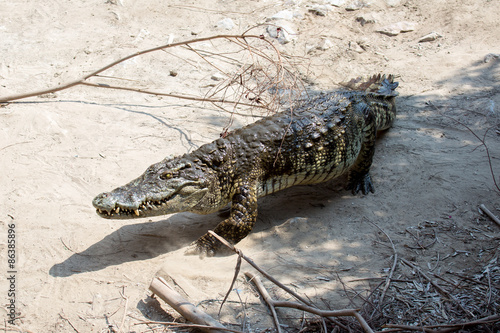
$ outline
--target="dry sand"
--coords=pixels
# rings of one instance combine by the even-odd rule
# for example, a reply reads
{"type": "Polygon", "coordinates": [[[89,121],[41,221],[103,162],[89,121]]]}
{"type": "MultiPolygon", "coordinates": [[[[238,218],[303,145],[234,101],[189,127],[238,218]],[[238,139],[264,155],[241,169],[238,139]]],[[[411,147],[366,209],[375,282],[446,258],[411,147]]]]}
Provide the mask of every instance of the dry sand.
{"type": "MultiPolygon", "coordinates": [[[[370,1],[370,5],[354,11],[331,6],[324,17],[308,11],[313,1],[298,2],[244,1],[165,2],[101,1],[74,2],[57,0],[43,2],[19,0],[0,5],[0,96],[52,87],[77,78],[126,55],[167,43],[170,34],[177,41],[225,33],[239,34],[285,8],[301,13],[291,20],[297,32],[296,41],[279,46],[282,52],[304,57],[302,72],[315,89],[336,89],[339,82],[362,75],[391,72],[399,76],[398,118],[392,129],[379,138],[372,173],[376,194],[354,196],[343,190],[341,182],[294,188],[260,199],[258,222],[253,232],[237,246],[272,275],[324,308],[340,309],[352,306],[339,279],[355,290],[369,290],[372,280],[350,281],[356,279],[385,276],[393,261],[388,239],[374,224],[386,232],[395,244],[399,256],[442,274],[449,270],[472,275],[498,254],[499,228],[477,210],[483,203],[499,216],[499,192],[494,186],[485,148],[458,120],[482,137],[485,132],[494,172],[500,174],[499,116],[500,60],[483,61],[488,53],[500,53],[500,14],[497,1],[381,1],[370,1]],[[416,23],[415,30],[390,37],[375,31],[383,26],[404,21],[416,23]],[[223,18],[231,18],[236,25],[231,31],[215,27],[223,18]],[[420,38],[434,31],[443,36],[433,42],[417,43],[420,38]],[[309,50],[327,38],[332,42],[332,48],[309,50]],[[359,16],[375,17],[375,23],[360,24],[359,16]]],[[[148,286],[155,274],[170,274],[196,304],[203,301],[203,308],[214,317],[233,276],[236,255],[204,259],[182,255],[187,245],[222,220],[217,214],[206,216],[184,213],[143,220],[105,220],[96,215],[91,203],[94,195],[126,183],[143,172],[147,166],[171,154],[182,154],[218,137],[229,116],[213,106],[131,92],[82,87],[75,88],[29,99],[0,108],[0,249],[3,271],[7,277],[8,225],[15,224],[17,260],[15,264],[17,326],[30,332],[68,332],[147,331],[139,320],[168,320],[172,319],[149,297],[148,286]]],[[[214,70],[202,65],[196,70],[179,59],[160,52],[123,63],[104,74],[130,78],[136,87],[201,96],[203,80],[209,82],[214,70]]],[[[255,332],[274,327],[265,306],[240,275],[219,320],[242,330],[255,332]],[[246,328],[239,326],[245,313],[246,328]]],[[[302,313],[282,311],[284,322],[295,326],[302,313]]],[[[8,282],[4,278],[0,288],[3,304],[8,304],[8,282]]],[[[233,128],[254,120],[236,117],[233,128]]],[[[288,297],[266,283],[276,297],[288,297]]],[[[9,319],[5,307],[0,311],[2,320],[9,319]]],[[[252,270],[244,263],[242,270],[252,270]]]]}

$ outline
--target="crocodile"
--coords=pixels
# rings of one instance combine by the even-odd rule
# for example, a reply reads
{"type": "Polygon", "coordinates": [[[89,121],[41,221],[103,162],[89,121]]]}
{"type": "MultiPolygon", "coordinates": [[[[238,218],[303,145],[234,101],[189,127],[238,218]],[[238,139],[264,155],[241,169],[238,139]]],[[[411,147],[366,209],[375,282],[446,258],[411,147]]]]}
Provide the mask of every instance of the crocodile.
{"type": "MultiPolygon", "coordinates": [[[[102,193],[94,198],[93,204],[98,214],[105,218],[136,218],[162,215],[180,212],[207,214],[217,212],[230,204],[230,216],[216,226],[214,231],[234,245],[250,233],[257,219],[257,199],[295,185],[317,184],[347,174],[347,187],[353,194],[375,192],[369,172],[374,154],[376,132],[390,128],[396,116],[395,98],[398,82],[394,82],[394,76],[377,74],[357,86],[358,90],[348,89],[319,93],[309,98],[305,98],[288,109],[266,117],[203,146],[192,152],[180,156],[167,158],[151,166],[138,178],[109,192],[102,193]]],[[[206,256],[214,256],[223,244],[207,232],[191,245],[185,253],[206,256]]],[[[351,89],[360,81],[351,80],[351,89]]]]}

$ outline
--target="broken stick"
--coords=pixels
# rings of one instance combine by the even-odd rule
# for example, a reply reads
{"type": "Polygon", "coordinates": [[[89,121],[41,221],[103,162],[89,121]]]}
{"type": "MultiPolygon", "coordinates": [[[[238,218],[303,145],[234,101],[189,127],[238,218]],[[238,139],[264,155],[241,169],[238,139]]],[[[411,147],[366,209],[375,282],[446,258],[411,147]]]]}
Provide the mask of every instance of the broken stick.
{"type": "Polygon", "coordinates": [[[220,323],[185,299],[178,293],[162,278],[154,278],[151,283],[149,288],[153,293],[157,295],[185,318],[193,323],[207,326],[207,328],[201,328],[203,331],[213,333],[221,333],[226,332],[226,328],[220,323]]]}
{"type": "Polygon", "coordinates": [[[495,216],[484,204],[481,204],[480,207],[481,211],[482,211],[493,221],[499,226],[500,226],[500,219],[495,216]]]}

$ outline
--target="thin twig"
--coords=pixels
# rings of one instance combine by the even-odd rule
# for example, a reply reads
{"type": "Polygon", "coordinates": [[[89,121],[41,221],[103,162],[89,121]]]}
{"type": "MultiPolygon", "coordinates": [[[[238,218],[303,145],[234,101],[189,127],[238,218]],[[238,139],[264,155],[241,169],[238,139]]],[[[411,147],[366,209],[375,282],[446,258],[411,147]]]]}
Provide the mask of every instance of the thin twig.
{"type": "MultiPolygon", "coordinates": [[[[191,324],[175,322],[150,321],[146,321],[142,320],[138,323],[134,323],[134,325],[147,325],[156,324],[168,326],[173,326],[181,328],[198,328],[202,330],[206,329],[210,330],[215,329],[211,326],[195,324],[191,324]]],[[[217,330],[236,333],[244,333],[244,332],[237,330],[226,328],[218,327],[217,330]]]]}
{"type": "Polygon", "coordinates": [[[245,272],[245,274],[256,286],[262,296],[269,307],[272,314],[275,326],[278,333],[282,333],[281,329],[277,314],[275,308],[273,299],[271,297],[263,285],[259,277],[249,272],[245,272]]]}
{"type": "Polygon", "coordinates": [[[66,320],[73,329],[75,332],[80,333],[75,327],[69,319],[64,316],[60,313],[59,312],[59,316],[63,319],[66,320]]]}
{"type": "MultiPolygon", "coordinates": [[[[386,328],[400,328],[409,330],[420,331],[424,331],[422,330],[428,331],[437,328],[452,328],[453,330],[460,329],[470,326],[492,323],[500,320],[500,315],[496,314],[476,320],[462,323],[436,325],[420,326],[396,325],[398,324],[386,324],[381,327],[386,328]]],[[[442,330],[438,332],[443,332],[442,330]]]]}
{"type": "Polygon", "coordinates": [[[124,323],[127,315],[129,298],[126,296],[125,296],[123,291],[120,291],[120,294],[123,299],[125,299],[125,304],[123,316],[119,327],[119,333],[124,332],[125,332],[124,328],[124,323]]]}
{"type": "MultiPolygon", "coordinates": [[[[493,168],[491,156],[488,147],[485,142],[486,138],[486,136],[490,128],[486,130],[482,139],[468,126],[462,122],[452,117],[445,114],[442,115],[454,121],[463,126],[474,136],[478,139],[485,148],[488,160],[490,171],[493,181],[494,184],[498,192],[500,192],[500,187],[496,180],[495,174],[493,168]]],[[[433,107],[437,112],[441,113],[438,107],[433,104],[432,102],[428,101],[427,103],[433,107]]]]}
{"type": "Polygon", "coordinates": [[[193,323],[210,327],[210,329],[205,328],[202,330],[209,332],[221,332],[220,328],[225,328],[224,326],[185,299],[178,293],[162,278],[154,278],[151,283],[149,288],[153,293],[157,295],[185,318],[193,323]]]}
{"type": "Polygon", "coordinates": [[[331,311],[326,311],[313,307],[310,302],[301,297],[264,271],[249,258],[244,255],[241,250],[236,248],[214,232],[210,230],[208,232],[237,254],[272,282],[302,302],[302,304],[296,302],[280,301],[273,301],[273,305],[276,307],[287,307],[294,308],[328,318],[330,317],[349,316],[355,317],[363,328],[368,333],[373,333],[373,331],[364,319],[358,312],[356,309],[350,309],[331,311]]]}
{"type": "Polygon", "coordinates": [[[480,207],[481,210],[494,222],[499,226],[500,226],[500,219],[493,214],[484,204],[481,204],[480,207]]]}
{"type": "Polygon", "coordinates": [[[310,306],[312,304],[292,290],[281,283],[262,269],[249,258],[244,255],[240,250],[236,248],[231,244],[211,230],[207,232],[215,237],[227,247],[236,253],[240,256],[264,276],[271,281],[300,301],[310,306]]]}
{"type": "MultiPolygon", "coordinates": [[[[365,331],[369,333],[373,333],[372,329],[368,325],[362,316],[358,313],[357,309],[332,310],[334,311],[325,310],[321,310],[312,306],[301,304],[297,302],[283,301],[278,301],[274,300],[267,294],[268,298],[266,302],[268,302],[274,307],[283,307],[292,308],[315,314],[322,317],[331,317],[352,316],[356,318],[365,331]]],[[[255,275],[249,272],[244,273],[253,281],[255,281],[255,275]]]]}
{"type": "Polygon", "coordinates": [[[124,90],[153,95],[170,97],[187,100],[207,102],[216,103],[222,103],[239,105],[255,107],[262,108],[266,107],[252,103],[247,103],[236,101],[232,101],[226,100],[222,98],[218,99],[214,99],[205,97],[201,97],[189,96],[167,93],[156,92],[150,91],[144,89],[115,86],[107,84],[103,84],[88,82],[80,82],[79,84],[92,87],[103,88],[118,90],[124,90]]]}
{"type": "Polygon", "coordinates": [[[378,307],[381,308],[385,295],[390,285],[392,278],[394,272],[397,264],[398,258],[396,251],[396,249],[392,240],[386,232],[376,224],[370,221],[368,221],[372,224],[377,228],[383,233],[384,233],[390,242],[391,246],[393,250],[393,254],[394,258],[392,266],[388,276],[387,276],[385,284],[383,290],[379,299],[378,307]]]}
{"type": "Polygon", "coordinates": [[[431,283],[431,284],[441,295],[454,301],[460,308],[464,313],[473,318],[473,314],[469,311],[463,307],[463,306],[459,300],[442,288],[429,277],[418,267],[414,264],[404,259],[401,259],[402,262],[414,269],[422,276],[431,283]]]}
{"type": "Polygon", "coordinates": [[[86,75],[79,79],[63,84],[59,86],[32,92],[12,95],[0,97],[0,103],[5,103],[17,100],[49,93],[52,93],[66,89],[82,84],[88,79],[114,66],[132,58],[149,53],[169,48],[207,41],[209,40],[222,39],[257,39],[262,40],[272,45],[271,42],[258,35],[216,35],[218,36],[213,36],[174,43],[163,45],[134,53],[113,62],[86,75]]]}
{"type": "Polygon", "coordinates": [[[220,306],[218,315],[220,316],[221,311],[223,306],[232,290],[235,282],[240,271],[241,267],[241,257],[238,257],[237,264],[236,264],[234,276],[230,286],[220,306]]]}

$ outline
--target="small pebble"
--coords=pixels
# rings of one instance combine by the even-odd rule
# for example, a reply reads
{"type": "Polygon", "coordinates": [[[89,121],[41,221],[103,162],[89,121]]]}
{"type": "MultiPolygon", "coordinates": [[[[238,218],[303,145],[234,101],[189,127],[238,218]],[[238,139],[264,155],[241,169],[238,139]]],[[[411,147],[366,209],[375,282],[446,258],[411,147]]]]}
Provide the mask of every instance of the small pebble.
{"type": "Polygon", "coordinates": [[[319,50],[324,51],[330,49],[334,45],[332,41],[326,38],[322,39],[318,46],[316,48],[319,50]]]}
{"type": "Polygon", "coordinates": [[[267,32],[270,37],[277,39],[280,44],[286,44],[296,39],[297,37],[295,31],[289,23],[285,21],[278,21],[273,25],[269,25],[267,28],[267,32]]]}
{"type": "Polygon", "coordinates": [[[177,70],[170,70],[169,75],[173,77],[176,77],[178,74],[177,70]]]}
{"type": "Polygon", "coordinates": [[[426,42],[433,41],[443,36],[438,33],[434,32],[432,32],[420,38],[418,42],[426,42]]]}
{"type": "Polygon", "coordinates": [[[343,6],[346,2],[346,0],[327,0],[326,3],[327,3],[334,6],[339,7],[343,6]]]}
{"type": "Polygon", "coordinates": [[[217,28],[225,29],[226,30],[230,30],[234,28],[235,26],[235,25],[232,19],[228,18],[224,18],[224,19],[219,21],[216,26],[217,26],[217,28]]]}
{"type": "Polygon", "coordinates": [[[360,9],[368,5],[363,1],[354,1],[346,6],[345,9],[347,11],[355,11],[360,9]]]}
{"type": "Polygon", "coordinates": [[[390,7],[395,7],[400,5],[401,4],[401,0],[385,0],[386,4],[390,7]]]}
{"type": "Polygon", "coordinates": [[[217,81],[221,81],[225,79],[225,76],[223,74],[219,73],[216,73],[211,76],[211,78],[212,80],[217,81]]]}
{"type": "Polygon", "coordinates": [[[390,36],[395,36],[402,32],[409,32],[415,30],[417,25],[418,24],[414,22],[402,21],[389,25],[385,26],[376,31],[378,32],[390,36]]]}
{"type": "Polygon", "coordinates": [[[279,19],[287,20],[291,20],[294,18],[294,14],[293,11],[289,10],[283,10],[279,12],[270,17],[267,21],[272,20],[281,20],[279,19]]]}
{"type": "Polygon", "coordinates": [[[309,9],[308,11],[313,14],[319,16],[326,16],[328,11],[328,7],[324,5],[318,5],[309,9]]]}
{"type": "Polygon", "coordinates": [[[490,53],[486,55],[483,60],[484,63],[487,63],[493,60],[496,60],[500,58],[500,54],[490,53]]]}
{"type": "Polygon", "coordinates": [[[373,13],[363,13],[365,14],[361,14],[356,17],[356,21],[361,22],[359,23],[363,26],[367,24],[372,24],[377,22],[379,18],[373,13]]]}

